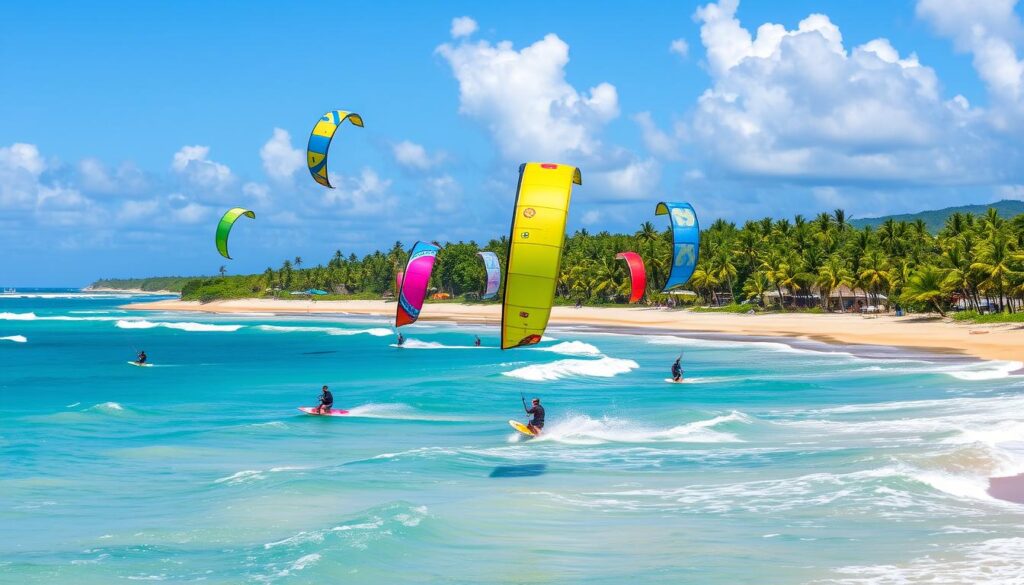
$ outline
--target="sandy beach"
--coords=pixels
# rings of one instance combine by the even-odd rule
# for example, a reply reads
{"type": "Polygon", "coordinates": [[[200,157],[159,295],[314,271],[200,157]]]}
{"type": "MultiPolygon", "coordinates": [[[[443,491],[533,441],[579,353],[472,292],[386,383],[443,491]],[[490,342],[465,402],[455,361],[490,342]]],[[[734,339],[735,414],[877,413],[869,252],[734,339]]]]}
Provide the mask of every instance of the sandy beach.
{"type": "MultiPolygon", "coordinates": [[[[867,316],[848,314],[741,314],[697,312],[641,307],[604,307],[592,308],[554,307],[550,321],[551,325],[585,325],[602,327],[649,328],[671,331],[796,338],[828,343],[880,345],[910,348],[932,352],[960,354],[982,359],[1016,361],[1024,360],[1024,329],[1016,324],[985,325],[960,323],[934,316],[867,316]]],[[[201,304],[195,301],[168,300],[123,305],[128,310],[192,311],[222,314],[243,313],[394,315],[394,302],[361,300],[345,301],[326,301],[255,299],[238,299],[201,304]]],[[[439,303],[426,306],[420,319],[496,324],[500,322],[500,305],[439,303]]]]}

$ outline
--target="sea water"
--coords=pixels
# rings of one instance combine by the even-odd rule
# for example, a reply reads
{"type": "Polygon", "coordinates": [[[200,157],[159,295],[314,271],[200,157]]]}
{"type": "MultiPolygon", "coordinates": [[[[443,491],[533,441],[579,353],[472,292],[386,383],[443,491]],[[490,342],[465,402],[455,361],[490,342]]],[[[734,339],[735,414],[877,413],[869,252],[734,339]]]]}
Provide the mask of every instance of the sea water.
{"type": "Polygon", "coordinates": [[[429,323],[404,328],[406,347],[396,348],[389,318],[129,313],[117,308],[128,297],[51,292],[0,297],[0,583],[106,584],[133,580],[228,583],[1021,583],[1024,575],[1024,507],[987,496],[987,478],[1024,472],[1024,381],[1009,374],[1021,364],[925,358],[896,351],[852,352],[835,347],[650,333],[610,334],[584,329],[552,328],[540,346],[501,352],[496,327],[429,323]],[[506,422],[525,419],[520,396],[542,398],[548,422],[543,437],[523,442],[506,422]],[[335,418],[306,416],[295,408],[314,405],[323,383],[352,417],[335,418]],[[666,384],[670,365],[682,352],[689,384],[666,384]],[[153,368],[126,365],[144,348],[153,368]]]}

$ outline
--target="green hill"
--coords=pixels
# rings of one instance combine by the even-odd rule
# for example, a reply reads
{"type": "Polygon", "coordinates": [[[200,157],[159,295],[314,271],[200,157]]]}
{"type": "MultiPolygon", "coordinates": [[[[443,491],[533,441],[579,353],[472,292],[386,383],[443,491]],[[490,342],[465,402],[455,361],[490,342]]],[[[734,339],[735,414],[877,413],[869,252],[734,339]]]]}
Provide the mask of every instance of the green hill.
{"type": "Polygon", "coordinates": [[[1016,200],[1003,200],[991,204],[969,205],[950,207],[937,210],[931,210],[910,214],[891,215],[873,218],[856,219],[850,222],[855,228],[860,228],[866,225],[876,227],[889,219],[907,222],[913,222],[919,219],[923,219],[927,225],[930,232],[937,233],[943,226],[947,217],[956,212],[982,215],[986,213],[989,208],[995,208],[1000,215],[1008,219],[1024,213],[1024,201],[1016,200]]]}

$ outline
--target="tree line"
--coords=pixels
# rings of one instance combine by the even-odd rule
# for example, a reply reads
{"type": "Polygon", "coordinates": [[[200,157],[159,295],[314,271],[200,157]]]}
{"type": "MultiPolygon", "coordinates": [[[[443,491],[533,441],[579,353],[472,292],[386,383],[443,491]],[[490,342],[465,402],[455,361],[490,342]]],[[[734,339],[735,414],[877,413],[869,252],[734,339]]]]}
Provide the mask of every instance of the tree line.
{"type": "MultiPolygon", "coordinates": [[[[746,221],[742,226],[720,219],[702,229],[698,266],[687,286],[702,304],[726,304],[744,301],[781,309],[814,306],[826,311],[844,309],[851,304],[844,291],[859,295],[864,304],[899,305],[918,310],[935,310],[944,314],[954,303],[977,311],[989,307],[1011,312],[1020,310],[1024,296],[1024,214],[1006,220],[993,209],[984,214],[952,213],[938,233],[930,233],[924,221],[904,222],[890,219],[876,227],[853,228],[842,208],[810,219],[798,214],[791,219],[766,219],[746,221]]],[[[560,302],[623,303],[630,297],[629,272],[624,262],[614,259],[617,252],[635,251],[643,258],[649,279],[645,302],[663,302],[668,298],[659,291],[670,271],[673,257],[672,232],[645,221],[634,234],[591,233],[584,228],[566,237],[556,294],[560,302]]],[[[345,297],[378,298],[394,294],[396,272],[403,269],[409,255],[405,244],[396,241],[390,249],[359,256],[338,251],[324,264],[306,268],[301,257],[285,260],[279,268],[268,267],[262,274],[223,276],[192,280],[182,287],[183,297],[202,300],[246,296],[266,296],[316,288],[345,297]]],[[[431,292],[471,298],[483,290],[487,278],[477,251],[488,250],[497,253],[502,266],[506,266],[508,238],[502,237],[480,245],[473,241],[444,244],[439,251],[430,283],[431,292]]]]}

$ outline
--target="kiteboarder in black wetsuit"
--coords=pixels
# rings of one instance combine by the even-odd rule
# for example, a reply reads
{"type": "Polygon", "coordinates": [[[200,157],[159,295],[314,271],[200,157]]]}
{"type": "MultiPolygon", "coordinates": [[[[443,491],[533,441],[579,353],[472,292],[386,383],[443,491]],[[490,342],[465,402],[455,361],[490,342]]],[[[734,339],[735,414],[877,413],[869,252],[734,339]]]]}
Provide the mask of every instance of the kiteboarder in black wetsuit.
{"type": "Polygon", "coordinates": [[[682,381],[683,375],[683,369],[681,365],[681,355],[673,364],[671,370],[672,374],[672,378],[674,382],[678,382],[682,381]]]}
{"type": "Polygon", "coordinates": [[[141,365],[146,363],[148,358],[144,350],[140,350],[136,361],[137,364],[141,365]]]}
{"type": "Polygon", "coordinates": [[[327,385],[322,386],[322,393],[319,399],[320,403],[315,411],[319,414],[329,414],[333,406],[333,395],[329,390],[327,385]]]}
{"type": "Polygon", "coordinates": [[[480,336],[475,336],[475,338],[474,345],[478,347],[481,346],[481,341],[479,337],[480,336]]]}
{"type": "Polygon", "coordinates": [[[544,427],[545,413],[544,407],[541,406],[539,398],[532,398],[532,408],[526,408],[524,399],[524,408],[527,414],[533,415],[527,426],[535,435],[539,435],[544,427]]]}
{"type": "Polygon", "coordinates": [[[404,336],[400,333],[398,333],[397,344],[397,346],[402,347],[404,344],[405,340],[404,336]]]}

